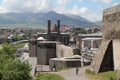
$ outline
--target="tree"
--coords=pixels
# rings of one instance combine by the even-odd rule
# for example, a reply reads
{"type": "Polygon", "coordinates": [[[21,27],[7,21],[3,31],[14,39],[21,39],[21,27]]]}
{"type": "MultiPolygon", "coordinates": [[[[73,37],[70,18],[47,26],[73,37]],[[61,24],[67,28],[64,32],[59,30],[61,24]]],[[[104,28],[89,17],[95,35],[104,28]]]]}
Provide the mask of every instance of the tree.
{"type": "Polygon", "coordinates": [[[71,36],[74,37],[74,36],[78,35],[77,29],[76,31],[75,28],[72,32],[71,36]]]}
{"type": "Polygon", "coordinates": [[[2,43],[2,48],[0,50],[0,80],[30,80],[31,78],[31,77],[30,73],[31,69],[30,65],[26,62],[22,62],[15,57],[14,54],[15,50],[14,46],[10,44],[4,43],[3,45],[2,43]]]}
{"type": "Polygon", "coordinates": [[[21,36],[15,36],[11,39],[14,41],[18,41],[23,39],[25,37],[21,36]]]}
{"type": "Polygon", "coordinates": [[[5,54],[9,56],[10,57],[15,58],[14,54],[16,50],[16,49],[13,45],[6,43],[2,43],[2,45],[0,46],[2,46],[0,50],[0,54],[5,54]]]}
{"type": "Polygon", "coordinates": [[[21,62],[21,61],[17,59],[11,60],[13,59],[10,59],[8,60],[4,63],[2,67],[4,67],[1,72],[3,73],[1,73],[2,75],[2,79],[5,80],[30,80],[31,78],[30,74],[29,73],[30,69],[31,70],[30,66],[26,63],[25,62],[21,62]]]}

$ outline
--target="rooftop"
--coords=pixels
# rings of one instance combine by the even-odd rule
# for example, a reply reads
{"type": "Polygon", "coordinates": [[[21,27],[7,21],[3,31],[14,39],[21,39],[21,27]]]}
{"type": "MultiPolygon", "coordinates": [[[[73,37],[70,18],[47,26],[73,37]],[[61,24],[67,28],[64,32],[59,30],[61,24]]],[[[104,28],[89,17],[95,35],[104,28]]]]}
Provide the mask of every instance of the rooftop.
{"type": "Polygon", "coordinates": [[[59,43],[61,42],[53,41],[41,41],[39,42],[37,43],[59,43]]]}
{"type": "Polygon", "coordinates": [[[99,40],[103,38],[99,38],[87,37],[89,38],[84,38],[81,40],[99,40]]]}
{"type": "Polygon", "coordinates": [[[87,36],[85,37],[94,36],[102,36],[102,32],[97,32],[97,33],[85,34],[78,34],[78,36],[87,36]]]}
{"type": "MultiPolygon", "coordinates": [[[[41,33],[37,34],[33,34],[33,36],[41,35],[44,34],[42,35],[47,35],[49,33],[41,33]]],[[[65,35],[69,35],[71,33],[67,32],[62,32],[59,34],[63,35],[61,34],[65,35]]],[[[57,32],[51,32],[51,34],[57,34],[57,32]]]]}

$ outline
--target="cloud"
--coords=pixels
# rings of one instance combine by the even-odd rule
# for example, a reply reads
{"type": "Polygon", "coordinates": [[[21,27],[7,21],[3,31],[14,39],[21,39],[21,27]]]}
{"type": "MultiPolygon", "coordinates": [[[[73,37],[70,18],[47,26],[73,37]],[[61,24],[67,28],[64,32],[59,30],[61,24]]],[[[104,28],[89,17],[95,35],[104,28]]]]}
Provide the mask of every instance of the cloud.
{"type": "MultiPolygon", "coordinates": [[[[98,21],[102,19],[102,17],[89,10],[86,6],[84,6],[80,8],[77,6],[73,6],[71,10],[70,6],[69,8],[67,4],[73,1],[71,0],[57,0],[57,3],[53,10],[57,12],[58,13],[68,15],[75,15],[80,16],[94,22],[94,21],[98,21]]],[[[84,0],[77,0],[81,2],[84,0]]]]}
{"type": "Polygon", "coordinates": [[[9,12],[7,11],[12,12],[48,12],[53,10],[59,12],[59,13],[65,11],[63,10],[67,10],[68,9],[66,5],[68,5],[66,4],[70,2],[73,0],[57,0],[56,2],[52,2],[49,0],[3,0],[3,1],[0,7],[1,7],[0,10],[0,11],[4,11],[5,13],[5,11],[9,12]]]}
{"type": "Polygon", "coordinates": [[[68,12],[69,14],[76,15],[80,16],[89,20],[93,22],[96,21],[98,21],[102,19],[101,16],[98,15],[92,12],[86,7],[85,6],[80,8],[79,8],[76,6],[74,6],[72,10],[68,12]]]}
{"type": "Polygon", "coordinates": [[[79,0],[77,1],[82,2],[84,0],[79,0]]]}
{"type": "Polygon", "coordinates": [[[85,14],[89,12],[88,8],[86,7],[82,7],[80,10],[81,15],[82,14],[85,14]]]}
{"type": "Polygon", "coordinates": [[[72,1],[73,0],[57,0],[57,3],[60,4],[65,4],[72,1]]]}
{"type": "Polygon", "coordinates": [[[79,15],[80,11],[78,7],[76,6],[74,6],[71,12],[71,14],[78,15],[79,15]]]}
{"type": "MultiPolygon", "coordinates": [[[[101,19],[99,18],[101,17],[91,11],[85,6],[81,7],[81,8],[77,6],[69,6],[69,2],[70,3],[74,0],[56,0],[56,2],[52,2],[49,0],[3,0],[3,1],[0,6],[0,13],[11,12],[45,12],[52,11],[52,10],[57,12],[58,13],[64,14],[67,15],[69,14],[81,16],[87,19],[93,21],[101,19]]],[[[77,0],[81,2],[82,1],[84,0],[77,0]]],[[[96,1],[101,1],[99,0],[93,0],[96,1]]],[[[105,0],[101,0],[103,1],[105,0]]]]}
{"type": "Polygon", "coordinates": [[[55,5],[54,6],[53,10],[57,12],[57,13],[64,14],[68,14],[70,10],[69,11],[68,3],[72,2],[72,0],[57,0],[55,5]]]}
{"type": "Polygon", "coordinates": [[[112,2],[114,1],[112,0],[93,0],[93,2],[101,2],[107,4],[111,3],[112,2]]]}
{"type": "Polygon", "coordinates": [[[74,6],[71,12],[71,14],[80,15],[81,13],[81,15],[85,14],[89,11],[87,7],[78,8],[77,6],[74,6]]]}
{"type": "Polygon", "coordinates": [[[117,3],[113,3],[112,7],[113,6],[115,6],[119,4],[117,3]]]}
{"type": "Polygon", "coordinates": [[[3,7],[7,10],[11,12],[44,12],[52,10],[54,6],[54,4],[48,0],[4,0],[1,5],[1,7],[3,7]]]}
{"type": "Polygon", "coordinates": [[[78,6],[74,6],[72,7],[74,8],[70,9],[65,5],[62,4],[60,5],[61,4],[57,5],[56,9],[55,7],[54,10],[55,11],[58,13],[68,15],[76,15],[87,19],[93,22],[96,21],[98,21],[102,19],[102,17],[89,10],[86,6],[84,6],[80,8],[78,6]]]}
{"type": "Polygon", "coordinates": [[[6,8],[2,7],[0,7],[0,13],[4,13],[9,12],[6,8]]]}
{"type": "Polygon", "coordinates": [[[93,22],[102,20],[102,17],[94,13],[88,13],[90,14],[86,14],[84,17],[93,22]]]}

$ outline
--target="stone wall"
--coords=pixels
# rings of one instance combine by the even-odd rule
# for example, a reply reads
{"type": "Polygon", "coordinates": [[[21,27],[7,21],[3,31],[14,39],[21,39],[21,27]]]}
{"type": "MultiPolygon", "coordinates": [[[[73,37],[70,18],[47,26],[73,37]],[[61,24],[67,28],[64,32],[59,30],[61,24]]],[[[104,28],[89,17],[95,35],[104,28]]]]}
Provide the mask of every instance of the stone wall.
{"type": "Polygon", "coordinates": [[[52,58],[56,58],[56,43],[54,42],[49,42],[45,41],[47,42],[39,42],[37,45],[37,61],[38,65],[48,65],[49,63],[49,59],[52,58]]]}
{"type": "Polygon", "coordinates": [[[120,5],[119,5],[112,7],[104,10],[103,13],[103,38],[106,39],[120,39],[120,5]]]}
{"type": "Polygon", "coordinates": [[[93,60],[91,64],[92,70],[97,73],[100,72],[102,72],[114,70],[119,70],[120,62],[120,50],[119,52],[120,48],[119,46],[120,44],[120,40],[119,39],[115,39],[113,40],[106,40],[102,41],[101,45],[98,51],[93,60]],[[113,42],[110,42],[111,41],[113,42]]]}
{"type": "Polygon", "coordinates": [[[56,52],[57,50],[56,54],[57,52],[56,56],[57,54],[57,58],[68,57],[72,57],[73,55],[73,48],[71,47],[66,46],[61,44],[57,44],[56,47],[56,52]]]}
{"type": "Polygon", "coordinates": [[[37,41],[35,40],[30,40],[29,43],[29,56],[32,57],[37,57],[37,41]]]}
{"type": "Polygon", "coordinates": [[[116,39],[117,40],[113,40],[113,47],[114,59],[114,70],[118,70],[120,66],[120,40],[116,39]]]}
{"type": "Polygon", "coordinates": [[[120,78],[120,66],[119,69],[117,73],[117,77],[120,78]]]}
{"type": "MultiPolygon", "coordinates": [[[[100,72],[100,68],[101,68],[101,70],[103,66],[102,65],[101,67],[102,63],[106,62],[104,58],[106,53],[107,53],[108,46],[110,45],[110,40],[106,40],[102,41],[102,42],[97,53],[95,55],[93,59],[93,62],[92,60],[90,67],[91,65],[91,70],[97,73],[100,72]],[[103,59],[104,59],[104,60],[103,61],[103,59]]],[[[104,70],[102,70],[102,71],[103,71],[104,70]]]]}
{"type": "Polygon", "coordinates": [[[32,68],[30,72],[32,76],[33,78],[36,73],[35,72],[35,71],[37,63],[37,58],[35,57],[29,57],[27,60],[27,62],[31,65],[31,69],[32,68]]]}
{"type": "Polygon", "coordinates": [[[103,13],[103,39],[102,44],[101,44],[99,49],[94,58],[91,64],[91,69],[97,73],[99,72],[103,72],[113,70],[117,70],[120,66],[120,61],[119,63],[120,59],[119,53],[120,51],[119,52],[120,48],[119,49],[120,42],[120,5],[118,5],[113,7],[112,7],[104,10],[103,13]]]}
{"type": "Polygon", "coordinates": [[[113,71],[114,69],[114,64],[113,51],[113,43],[112,39],[109,43],[104,55],[103,56],[102,61],[100,65],[99,72],[113,71]]]}
{"type": "Polygon", "coordinates": [[[58,70],[60,68],[64,68],[69,67],[67,68],[74,67],[80,67],[81,65],[81,60],[79,59],[67,59],[63,58],[65,59],[61,58],[59,59],[57,58],[53,58],[49,60],[49,65],[51,72],[55,66],[58,70]]]}

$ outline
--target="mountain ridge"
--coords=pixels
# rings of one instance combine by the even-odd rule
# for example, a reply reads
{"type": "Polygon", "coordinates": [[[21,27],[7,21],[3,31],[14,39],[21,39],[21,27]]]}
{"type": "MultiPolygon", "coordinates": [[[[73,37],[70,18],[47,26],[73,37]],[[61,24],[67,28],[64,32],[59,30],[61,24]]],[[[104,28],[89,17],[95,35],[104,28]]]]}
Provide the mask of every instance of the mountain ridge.
{"type": "Polygon", "coordinates": [[[72,16],[70,17],[71,16],[67,16],[63,14],[59,14],[53,11],[51,11],[47,13],[34,13],[30,12],[26,13],[28,12],[24,13],[4,13],[0,14],[0,25],[24,25],[26,24],[35,26],[33,25],[46,26],[47,26],[47,20],[50,19],[52,23],[52,25],[56,24],[56,23],[58,19],[61,20],[61,26],[63,26],[65,24],[69,26],[70,27],[86,27],[84,28],[88,27],[92,27],[96,26],[96,24],[87,20],[88,19],[83,18],[79,16],[70,15],[72,16]]]}

